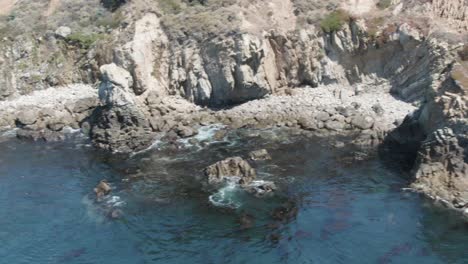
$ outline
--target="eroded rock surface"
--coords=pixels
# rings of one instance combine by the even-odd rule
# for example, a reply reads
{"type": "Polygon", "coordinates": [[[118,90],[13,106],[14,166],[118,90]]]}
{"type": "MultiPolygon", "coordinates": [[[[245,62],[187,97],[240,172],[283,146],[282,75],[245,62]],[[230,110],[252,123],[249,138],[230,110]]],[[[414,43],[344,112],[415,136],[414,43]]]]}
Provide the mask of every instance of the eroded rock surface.
{"type": "Polygon", "coordinates": [[[415,168],[416,169],[414,182],[412,184],[413,188],[423,192],[435,198],[444,200],[458,208],[468,207],[468,165],[465,160],[466,159],[464,149],[460,146],[456,136],[450,128],[438,129],[428,137],[423,143],[419,152],[415,168]]]}
{"type": "Polygon", "coordinates": [[[239,179],[237,182],[241,185],[247,185],[255,179],[256,175],[255,171],[248,162],[240,157],[232,157],[218,162],[205,168],[204,172],[207,177],[210,184],[218,184],[231,177],[238,177],[239,179]]]}
{"type": "Polygon", "coordinates": [[[138,106],[137,100],[132,92],[131,87],[133,84],[133,79],[127,71],[114,64],[101,66],[101,72],[103,77],[103,81],[99,88],[99,97],[102,105],[97,109],[93,117],[93,125],[91,129],[91,137],[97,146],[116,152],[130,152],[136,150],[141,150],[148,146],[153,140],[153,135],[148,121],[143,111],[138,106]]]}

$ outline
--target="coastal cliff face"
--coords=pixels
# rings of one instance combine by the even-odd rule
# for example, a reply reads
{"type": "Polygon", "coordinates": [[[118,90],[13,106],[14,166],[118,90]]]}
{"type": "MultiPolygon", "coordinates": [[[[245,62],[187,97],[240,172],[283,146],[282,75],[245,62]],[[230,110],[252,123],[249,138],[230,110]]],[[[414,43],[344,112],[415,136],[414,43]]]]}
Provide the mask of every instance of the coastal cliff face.
{"type": "MultiPolygon", "coordinates": [[[[96,146],[116,152],[139,151],[149,146],[158,134],[213,123],[222,123],[234,128],[246,126],[260,127],[285,126],[301,128],[325,135],[338,134],[355,135],[355,143],[367,145],[387,144],[409,149],[414,159],[413,187],[433,197],[439,198],[458,208],[465,208],[468,204],[468,163],[467,78],[468,2],[463,0],[401,1],[278,1],[166,1],[135,0],[131,1],[103,1],[104,8],[95,0],[88,7],[103,8],[99,26],[92,24],[85,27],[72,26],[64,22],[46,24],[50,29],[39,38],[30,32],[14,37],[8,36],[0,43],[0,99],[11,101],[20,96],[52,86],[82,83],[99,86],[87,98],[85,110],[78,115],[71,110],[72,119],[61,119],[60,124],[85,127],[96,146]]],[[[46,132],[56,120],[39,111],[34,111],[28,118],[42,124],[38,129],[46,132]]],[[[34,129],[34,125],[25,126],[18,116],[11,114],[0,117],[2,125],[34,129]]],[[[53,7],[47,1],[38,1],[48,10],[53,7]]],[[[49,20],[58,14],[52,11],[44,13],[49,20]]],[[[74,4],[63,0],[61,8],[74,4]]],[[[12,112],[20,110],[13,105],[12,112]]]]}

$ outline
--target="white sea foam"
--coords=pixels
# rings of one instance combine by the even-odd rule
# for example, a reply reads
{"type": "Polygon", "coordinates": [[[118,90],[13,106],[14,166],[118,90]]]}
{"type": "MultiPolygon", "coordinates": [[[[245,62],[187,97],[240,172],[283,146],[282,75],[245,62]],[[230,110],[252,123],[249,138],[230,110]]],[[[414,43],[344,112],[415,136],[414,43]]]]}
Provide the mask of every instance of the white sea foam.
{"type": "Polygon", "coordinates": [[[190,138],[179,139],[178,141],[187,147],[199,147],[197,148],[201,149],[203,148],[201,146],[190,143],[190,139],[196,139],[197,142],[201,142],[206,141],[210,143],[219,142],[212,139],[218,130],[225,128],[225,126],[221,124],[213,124],[211,125],[203,126],[198,129],[198,134],[190,138]]]}
{"type": "Polygon", "coordinates": [[[231,181],[227,181],[225,186],[221,188],[215,193],[209,196],[209,201],[214,205],[220,207],[232,208],[235,209],[240,207],[241,203],[240,202],[236,200],[236,194],[239,190],[239,187],[237,183],[233,180],[231,181]]]}
{"type": "Polygon", "coordinates": [[[69,126],[65,126],[62,131],[66,134],[75,134],[80,133],[82,132],[80,128],[76,129],[73,128],[69,126]]]}
{"type": "Polygon", "coordinates": [[[139,151],[133,152],[130,155],[130,157],[147,152],[153,149],[157,149],[161,146],[162,142],[160,138],[162,137],[158,136],[153,142],[151,145],[144,149],[139,151]]]}
{"type": "Polygon", "coordinates": [[[9,138],[14,137],[16,136],[16,132],[18,129],[19,128],[14,128],[12,129],[11,129],[1,132],[1,136],[0,134],[1,137],[5,137],[9,138]]]}
{"type": "Polygon", "coordinates": [[[111,196],[105,201],[107,205],[109,205],[113,207],[118,207],[123,205],[126,203],[118,196],[111,196]]]}

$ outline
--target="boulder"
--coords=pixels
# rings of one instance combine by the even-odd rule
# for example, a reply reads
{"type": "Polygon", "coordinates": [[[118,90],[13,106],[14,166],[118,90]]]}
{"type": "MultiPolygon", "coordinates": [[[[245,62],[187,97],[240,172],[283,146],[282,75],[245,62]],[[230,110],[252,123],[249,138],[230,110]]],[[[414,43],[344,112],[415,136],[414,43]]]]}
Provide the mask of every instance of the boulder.
{"type": "Polygon", "coordinates": [[[374,118],[373,118],[369,116],[356,115],[351,118],[351,124],[355,127],[363,130],[372,128],[374,124],[374,118]]]}
{"type": "Polygon", "coordinates": [[[65,26],[60,26],[62,27],[57,28],[55,32],[55,35],[58,37],[63,38],[67,38],[72,32],[70,28],[65,26]]]}
{"type": "Polygon", "coordinates": [[[215,163],[205,168],[204,173],[208,178],[208,183],[213,184],[222,183],[226,178],[233,177],[239,177],[238,183],[242,185],[246,185],[252,182],[256,176],[256,172],[251,166],[248,162],[240,157],[231,157],[224,160],[215,163]]]}
{"type": "Polygon", "coordinates": [[[185,126],[180,126],[176,128],[176,132],[181,138],[185,138],[194,136],[199,133],[198,132],[197,130],[191,127],[185,126]]]}
{"type": "Polygon", "coordinates": [[[17,117],[16,121],[19,126],[24,126],[31,125],[35,123],[36,123],[38,116],[37,111],[31,110],[20,111],[17,117]]]}
{"type": "Polygon", "coordinates": [[[330,120],[325,123],[325,126],[327,129],[335,131],[342,130],[345,128],[345,123],[343,122],[338,121],[334,120],[330,120]]]}
{"type": "Polygon", "coordinates": [[[96,195],[97,198],[101,198],[102,197],[109,194],[111,191],[112,190],[110,186],[107,182],[108,181],[102,180],[94,189],[94,191],[96,195]]]}
{"type": "Polygon", "coordinates": [[[311,119],[303,117],[302,117],[298,119],[298,123],[301,128],[307,130],[316,130],[318,129],[318,125],[316,120],[311,119]]]}
{"type": "Polygon", "coordinates": [[[250,159],[255,161],[256,160],[269,160],[272,158],[266,149],[260,149],[258,150],[252,151],[249,153],[249,157],[250,159]]]}
{"type": "Polygon", "coordinates": [[[213,137],[214,140],[217,141],[222,141],[225,137],[227,133],[227,131],[223,129],[221,130],[216,131],[213,137]]]}

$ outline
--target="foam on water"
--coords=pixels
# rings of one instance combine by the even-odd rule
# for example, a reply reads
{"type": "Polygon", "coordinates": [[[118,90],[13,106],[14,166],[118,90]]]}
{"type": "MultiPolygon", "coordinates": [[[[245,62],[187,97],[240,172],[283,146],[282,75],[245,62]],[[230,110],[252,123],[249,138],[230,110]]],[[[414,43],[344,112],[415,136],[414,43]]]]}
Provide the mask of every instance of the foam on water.
{"type": "Polygon", "coordinates": [[[80,128],[76,129],[73,128],[68,126],[66,126],[63,128],[63,132],[66,134],[75,134],[80,133],[82,132],[80,128]]]}
{"type": "MultiPolygon", "coordinates": [[[[217,131],[221,129],[225,128],[225,126],[220,124],[213,124],[211,125],[203,126],[198,129],[198,133],[194,136],[189,138],[179,139],[178,141],[187,147],[194,147],[195,145],[189,142],[191,140],[189,139],[194,139],[198,142],[203,142],[203,141],[211,143],[220,142],[218,141],[213,140],[213,138],[217,131]]],[[[202,147],[197,145],[198,149],[203,149],[201,148],[202,147]]]]}
{"type": "Polygon", "coordinates": [[[106,204],[112,207],[119,207],[124,205],[125,203],[119,196],[115,196],[109,196],[105,201],[106,204]]]}
{"type": "MultiPolygon", "coordinates": [[[[240,190],[239,186],[236,182],[237,179],[238,182],[238,177],[236,180],[233,179],[226,181],[226,185],[218,190],[217,192],[209,196],[209,199],[210,203],[218,207],[222,207],[236,209],[240,207],[242,205],[240,201],[237,200],[237,194],[240,190]]],[[[233,177],[231,178],[235,178],[237,177],[233,177]]]]}
{"type": "Polygon", "coordinates": [[[13,128],[15,129],[10,129],[2,132],[1,137],[4,137],[9,138],[17,136],[16,135],[16,130],[17,132],[18,128],[13,128]]]}
{"type": "Polygon", "coordinates": [[[162,143],[161,138],[159,135],[153,142],[151,145],[144,149],[139,151],[133,152],[130,155],[130,157],[133,157],[139,154],[145,153],[153,149],[158,149],[161,145],[162,143]]]}

